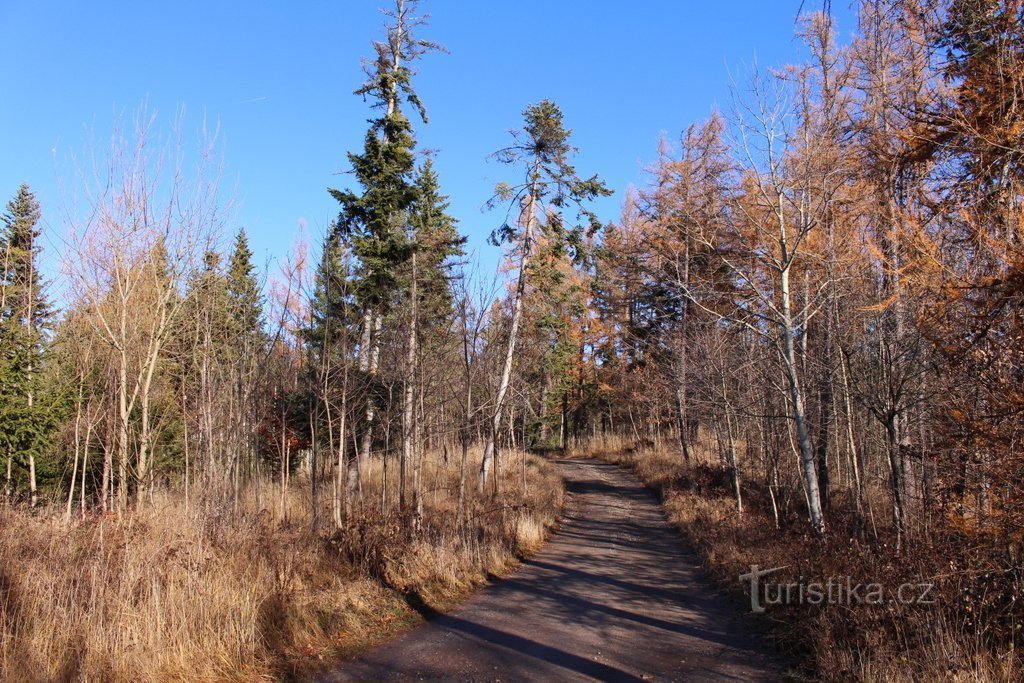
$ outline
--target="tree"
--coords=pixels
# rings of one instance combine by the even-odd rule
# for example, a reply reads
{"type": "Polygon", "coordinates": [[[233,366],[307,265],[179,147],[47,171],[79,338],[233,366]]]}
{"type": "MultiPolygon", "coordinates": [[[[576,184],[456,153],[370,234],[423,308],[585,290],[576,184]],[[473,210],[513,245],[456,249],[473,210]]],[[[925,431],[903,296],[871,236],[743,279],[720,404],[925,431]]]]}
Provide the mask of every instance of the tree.
{"type": "Polygon", "coordinates": [[[11,496],[12,461],[15,455],[27,461],[30,506],[37,505],[37,461],[55,428],[53,406],[41,401],[50,330],[53,314],[38,267],[41,208],[29,186],[23,183],[14,198],[8,203],[0,231],[0,249],[3,259],[0,263],[0,421],[3,425],[2,436],[6,450],[6,496],[11,496]]]}
{"type": "Polygon", "coordinates": [[[415,179],[415,196],[410,215],[410,237],[417,260],[417,287],[421,322],[428,329],[446,323],[453,315],[454,297],[452,289],[453,269],[456,259],[464,255],[465,237],[458,232],[458,221],[448,213],[449,205],[448,196],[441,193],[439,177],[429,156],[418,168],[415,179]]]}
{"type": "Polygon", "coordinates": [[[96,174],[83,189],[89,212],[73,219],[67,267],[72,306],[80,310],[105,350],[106,375],[111,383],[109,430],[104,466],[109,478],[104,483],[104,500],[108,502],[116,484],[117,511],[125,511],[130,499],[142,503],[155,481],[154,459],[162,431],[170,426],[159,417],[169,401],[167,365],[189,299],[181,295],[191,274],[201,271],[208,252],[205,248],[220,228],[222,205],[218,196],[217,179],[206,171],[207,156],[193,169],[187,168],[180,142],[171,144],[171,150],[155,143],[155,116],[139,111],[130,134],[118,128],[96,174]]]}
{"type": "Polygon", "coordinates": [[[898,548],[905,542],[912,473],[908,456],[913,438],[910,416],[915,403],[921,403],[922,380],[927,364],[924,339],[912,321],[922,313],[922,286],[933,278],[933,255],[923,249],[931,240],[926,237],[930,199],[927,179],[935,163],[917,147],[926,138],[916,124],[937,96],[935,79],[923,35],[928,32],[926,16],[916,8],[899,2],[865,3],[860,14],[863,34],[851,48],[855,71],[864,97],[853,114],[860,192],[858,215],[871,248],[875,278],[859,281],[869,314],[866,324],[877,332],[870,340],[850,339],[843,342],[848,381],[858,399],[885,430],[890,493],[898,548]]]}
{"type": "Polygon", "coordinates": [[[233,428],[231,432],[237,471],[241,466],[241,460],[250,468],[258,464],[256,439],[259,428],[260,389],[265,385],[267,372],[262,362],[267,356],[269,340],[264,329],[264,299],[245,230],[240,228],[235,238],[226,273],[226,287],[230,324],[232,409],[230,419],[233,428]]]}
{"type": "Polygon", "coordinates": [[[417,402],[422,403],[423,386],[420,375],[421,335],[436,330],[439,324],[452,317],[451,258],[461,254],[465,239],[458,234],[455,220],[447,213],[448,201],[441,193],[437,174],[429,157],[420,167],[415,178],[415,197],[410,210],[407,238],[411,248],[408,271],[408,331],[403,396],[403,424],[399,495],[400,505],[406,505],[407,470],[410,462],[415,462],[414,487],[417,521],[422,515],[422,499],[420,493],[421,458],[415,452],[422,442],[416,411],[417,402]]]}
{"type": "MultiPolygon", "coordinates": [[[[821,285],[812,293],[808,286],[801,301],[796,280],[806,262],[819,258],[812,250],[814,236],[821,226],[827,205],[838,179],[812,146],[821,142],[804,122],[793,124],[794,111],[782,91],[766,92],[763,83],[755,79],[754,106],[743,110],[749,115],[740,119],[741,153],[744,157],[740,192],[730,204],[735,219],[727,239],[736,245],[729,253],[719,249],[717,253],[751,305],[737,308],[727,316],[758,334],[766,334],[778,351],[782,362],[810,521],[816,535],[824,535],[826,528],[819,478],[808,413],[804,375],[797,344],[818,307],[821,285]],[[787,155],[787,146],[802,147],[799,154],[787,155]]],[[[722,235],[711,236],[709,248],[720,242],[722,235]]]]}
{"type": "Polygon", "coordinates": [[[680,447],[685,461],[690,461],[691,441],[700,425],[691,413],[691,375],[690,338],[696,331],[704,307],[719,310],[735,302],[735,288],[731,285],[728,270],[700,236],[712,232],[723,232],[728,213],[726,206],[732,187],[735,164],[729,157],[724,140],[725,122],[716,114],[703,125],[690,127],[682,137],[677,155],[673,157],[666,143],[660,146],[659,161],[653,170],[653,187],[639,194],[635,213],[627,214],[630,225],[629,258],[636,260],[639,284],[633,300],[634,312],[630,332],[634,348],[643,355],[644,361],[666,369],[677,414],[680,447]]]}
{"type": "Polygon", "coordinates": [[[523,310],[523,303],[531,276],[533,258],[539,239],[557,252],[565,250],[573,257],[581,257],[584,232],[589,228],[592,235],[600,227],[597,218],[586,206],[587,201],[612,194],[595,175],[585,179],[578,176],[569,159],[579,151],[568,142],[572,132],[564,127],[562,112],[553,101],[544,100],[523,110],[524,128],[513,133],[513,144],[498,151],[495,156],[500,163],[518,166],[524,176],[517,184],[501,183],[487,207],[492,208],[499,202],[510,202],[510,212],[518,207],[518,218],[512,223],[507,221],[491,235],[494,245],[512,244],[512,257],[519,272],[512,302],[512,312],[501,373],[491,415],[491,423],[486,439],[478,486],[483,492],[495,467],[497,437],[510,381],[523,310]],[[568,208],[576,208],[576,217],[565,218],[564,211],[568,208]]]}
{"type": "Polygon", "coordinates": [[[253,351],[252,344],[258,343],[263,333],[263,315],[264,301],[255,267],[252,261],[253,254],[248,244],[248,239],[244,229],[239,229],[235,239],[226,274],[230,315],[237,341],[249,347],[247,351],[253,351]]]}
{"type": "Polygon", "coordinates": [[[340,232],[332,228],[325,237],[320,262],[314,274],[313,294],[310,303],[310,324],[303,332],[308,355],[309,371],[314,378],[314,394],[317,399],[321,417],[318,421],[320,427],[327,435],[330,452],[336,454],[333,511],[335,526],[340,528],[348,511],[350,492],[357,489],[361,482],[358,459],[347,460],[347,428],[350,369],[349,354],[355,343],[350,331],[358,327],[358,320],[353,314],[357,310],[352,288],[350,255],[342,245],[340,232]]]}
{"type": "Polygon", "coordinates": [[[998,544],[1015,543],[1024,527],[1019,440],[1023,402],[1019,387],[1023,369],[1020,303],[1024,290],[1024,128],[1020,109],[1024,103],[1024,5],[1018,0],[955,0],[931,29],[926,45],[941,56],[934,68],[945,86],[915,109],[914,135],[904,136],[914,155],[928,161],[928,187],[943,200],[926,203],[922,225],[938,225],[938,229],[918,229],[917,235],[933,265],[917,288],[928,303],[921,327],[945,372],[934,381],[940,392],[937,439],[947,452],[936,479],[946,484],[940,493],[954,503],[956,518],[982,532],[996,535],[998,544]]]}
{"type": "MultiPolygon", "coordinates": [[[[419,0],[396,0],[394,9],[386,13],[391,21],[386,27],[386,39],[374,44],[376,56],[366,69],[368,79],[356,94],[374,99],[374,107],[383,110],[383,114],[372,120],[366,135],[362,154],[349,153],[348,158],[361,192],[329,190],[342,207],[336,228],[350,245],[357,264],[354,289],[362,311],[362,329],[359,345],[359,370],[368,386],[364,430],[358,457],[361,463],[367,462],[372,447],[377,404],[374,394],[384,317],[392,305],[399,278],[399,267],[410,258],[412,250],[406,230],[409,211],[416,197],[413,175],[415,165],[414,150],[415,142],[410,121],[401,110],[402,98],[412,105],[425,124],[427,120],[425,109],[410,82],[415,72],[410,65],[428,52],[441,50],[439,45],[413,37],[413,31],[425,24],[425,18],[414,16],[419,0]]],[[[408,457],[403,448],[403,472],[408,457]]]]}

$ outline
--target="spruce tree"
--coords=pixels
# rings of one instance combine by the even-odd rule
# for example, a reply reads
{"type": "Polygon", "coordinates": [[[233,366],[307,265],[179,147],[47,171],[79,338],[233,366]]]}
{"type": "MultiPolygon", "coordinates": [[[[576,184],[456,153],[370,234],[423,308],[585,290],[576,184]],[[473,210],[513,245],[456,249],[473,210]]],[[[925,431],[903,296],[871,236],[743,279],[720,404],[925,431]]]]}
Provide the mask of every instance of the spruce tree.
{"type": "MultiPolygon", "coordinates": [[[[383,112],[377,118],[371,119],[362,154],[349,153],[348,158],[360,192],[328,190],[342,206],[334,229],[350,248],[355,264],[353,287],[362,315],[359,349],[359,369],[368,388],[364,430],[359,451],[359,462],[366,463],[372,446],[377,401],[374,397],[384,317],[396,299],[402,267],[412,256],[414,248],[408,232],[409,212],[416,198],[414,140],[411,122],[401,109],[403,100],[410,104],[425,124],[427,119],[425,110],[410,82],[415,72],[410,65],[428,52],[440,49],[439,45],[413,37],[413,31],[425,23],[425,18],[414,16],[419,0],[396,0],[394,8],[386,13],[390,20],[386,27],[386,39],[375,43],[375,58],[367,67],[367,81],[355,93],[373,99],[373,107],[383,112]]],[[[415,334],[410,336],[410,349],[415,349],[415,334]]]]}
{"type": "Polygon", "coordinates": [[[451,287],[453,259],[464,255],[465,236],[458,234],[457,220],[448,213],[449,204],[447,196],[441,193],[438,175],[429,157],[419,168],[415,179],[416,197],[413,205],[410,224],[414,233],[414,248],[418,257],[418,288],[420,303],[420,319],[426,327],[442,324],[452,316],[453,296],[451,287]]]}
{"type": "MultiPolygon", "coordinates": [[[[249,246],[247,236],[244,229],[239,229],[235,239],[226,274],[228,298],[233,330],[238,336],[238,340],[250,346],[261,338],[262,332],[264,299],[261,293],[255,266],[252,261],[253,253],[249,246]]],[[[253,347],[247,351],[255,351],[253,347]]]]}
{"type": "Polygon", "coordinates": [[[411,250],[411,256],[405,270],[407,275],[406,352],[403,382],[403,428],[399,494],[400,504],[406,504],[407,472],[410,462],[415,462],[413,490],[417,525],[422,516],[422,501],[420,487],[422,458],[416,456],[422,440],[415,405],[422,404],[423,392],[419,368],[421,349],[426,333],[450,318],[452,311],[451,277],[452,257],[461,253],[465,239],[458,234],[455,220],[447,212],[447,197],[441,194],[437,175],[429,157],[418,170],[415,180],[415,199],[408,216],[407,237],[411,250]]]}
{"type": "Polygon", "coordinates": [[[225,275],[222,271],[221,255],[213,250],[207,250],[203,255],[202,265],[189,278],[183,306],[183,313],[170,337],[172,351],[165,366],[173,375],[177,375],[181,384],[174,392],[183,399],[181,420],[186,431],[195,442],[204,474],[209,480],[220,473],[223,460],[223,448],[218,448],[216,436],[222,425],[217,421],[221,413],[213,407],[224,395],[225,371],[231,357],[230,346],[233,335],[225,275]]]}
{"type": "Polygon", "coordinates": [[[359,328],[359,323],[351,276],[351,256],[333,223],[324,240],[320,261],[314,275],[314,287],[310,305],[310,324],[302,333],[307,352],[308,383],[311,389],[306,395],[306,402],[315,417],[313,424],[318,434],[325,435],[329,451],[336,456],[333,498],[333,521],[340,529],[348,504],[347,491],[359,488],[357,462],[348,460],[346,445],[350,351],[355,346],[351,331],[359,328]]]}
{"type": "Polygon", "coordinates": [[[349,327],[358,323],[351,317],[351,310],[357,303],[353,301],[352,290],[352,283],[349,277],[349,258],[339,233],[333,225],[324,239],[320,261],[314,274],[313,293],[310,303],[310,325],[303,333],[306,343],[314,357],[318,358],[325,348],[348,332],[349,327]]]}
{"type": "Polygon", "coordinates": [[[48,335],[51,327],[53,312],[45,293],[38,265],[41,209],[37,200],[27,185],[23,184],[14,198],[8,204],[0,229],[0,359],[3,368],[0,374],[0,438],[6,451],[7,469],[7,490],[10,495],[12,463],[16,460],[28,468],[30,503],[34,506],[37,501],[37,459],[44,450],[55,427],[55,406],[40,395],[44,391],[48,335]]]}
{"type": "MultiPolygon", "coordinates": [[[[181,360],[176,373],[182,383],[174,393],[184,401],[182,420],[189,421],[188,434],[196,443],[206,475],[211,482],[232,473],[235,480],[245,467],[254,465],[261,365],[267,341],[263,326],[263,298],[245,231],[239,229],[226,259],[216,250],[205,251],[201,265],[189,278],[184,309],[178,324],[180,329],[172,335],[173,357],[181,360]]],[[[170,370],[172,362],[165,362],[170,370]]]]}
{"type": "Polygon", "coordinates": [[[225,380],[228,384],[230,399],[226,411],[230,423],[228,431],[234,452],[235,468],[254,467],[258,445],[256,438],[259,415],[259,380],[263,371],[260,363],[266,351],[268,341],[263,326],[263,297],[245,229],[238,229],[223,277],[227,320],[227,335],[224,341],[227,370],[225,380]]]}
{"type": "Polygon", "coordinates": [[[354,93],[374,100],[373,107],[382,111],[382,115],[370,120],[362,154],[349,153],[348,158],[354,176],[361,189],[360,193],[332,189],[328,191],[342,206],[335,228],[351,245],[352,251],[359,264],[355,289],[362,305],[373,308],[388,306],[397,285],[397,269],[410,256],[410,247],[405,230],[408,210],[417,196],[413,176],[415,168],[415,142],[411,122],[401,109],[402,99],[411,103],[423,122],[427,121],[426,112],[410,82],[415,72],[409,65],[428,51],[440,49],[436,44],[414,38],[411,31],[424,24],[424,20],[413,15],[419,0],[397,0],[395,9],[386,13],[393,20],[386,28],[386,40],[374,43],[376,57],[367,68],[367,81],[354,93]]]}

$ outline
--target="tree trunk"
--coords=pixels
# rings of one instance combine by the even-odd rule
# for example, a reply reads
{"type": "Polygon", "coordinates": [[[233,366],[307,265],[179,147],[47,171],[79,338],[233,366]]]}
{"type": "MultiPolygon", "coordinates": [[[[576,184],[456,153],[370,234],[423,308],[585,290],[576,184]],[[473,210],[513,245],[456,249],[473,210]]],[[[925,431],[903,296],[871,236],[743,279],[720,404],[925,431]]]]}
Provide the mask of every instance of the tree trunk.
{"type": "Polygon", "coordinates": [[[819,424],[816,454],[819,489],[821,493],[822,505],[825,511],[829,511],[831,506],[830,491],[830,475],[828,463],[828,452],[831,435],[832,391],[831,366],[826,358],[826,369],[819,388],[819,424]]]}
{"type": "MultiPolygon", "coordinates": [[[[413,420],[412,448],[411,452],[413,471],[414,525],[417,532],[419,532],[423,517],[423,493],[422,486],[423,476],[424,454],[427,445],[422,432],[422,426],[425,422],[423,389],[420,385],[417,390],[418,398],[416,402],[418,407],[414,413],[413,420]]],[[[444,445],[445,459],[447,461],[447,444],[444,445]]],[[[414,377],[418,379],[418,368],[414,377]]]]}
{"type": "Polygon", "coordinates": [[[675,390],[675,394],[679,436],[678,437],[684,462],[689,466],[691,458],[688,435],[687,412],[684,386],[677,380],[675,390]]]}
{"type": "MultiPolygon", "coordinates": [[[[798,362],[796,355],[793,323],[791,315],[790,287],[789,278],[791,268],[787,265],[781,269],[781,285],[780,289],[783,342],[783,357],[795,424],[810,521],[816,535],[821,536],[825,534],[825,523],[818,483],[818,478],[815,465],[815,457],[810,438],[799,377],[798,362]]],[[[783,257],[784,263],[789,255],[784,253],[783,257]]]]}
{"type": "Polygon", "coordinates": [[[345,368],[338,419],[338,435],[336,445],[336,465],[334,489],[334,521],[337,529],[343,528],[344,520],[348,517],[350,501],[349,496],[349,488],[346,484],[348,465],[346,458],[347,449],[346,443],[347,393],[347,378],[348,370],[345,368]]]}
{"type": "MultiPolygon", "coordinates": [[[[402,430],[402,446],[399,470],[399,506],[404,509],[407,504],[407,488],[408,468],[414,452],[415,392],[415,383],[418,372],[416,367],[418,355],[417,342],[418,312],[417,289],[417,267],[415,251],[411,257],[412,274],[410,292],[410,306],[409,325],[403,395],[402,430]]],[[[415,232],[411,238],[415,241],[415,232]]],[[[419,496],[415,491],[413,496],[419,496]]]]}
{"type": "MultiPolygon", "coordinates": [[[[520,259],[517,285],[514,300],[512,317],[505,357],[494,408],[491,416],[490,429],[487,435],[478,483],[478,492],[483,493],[497,463],[496,440],[500,427],[503,407],[510,382],[519,328],[522,316],[523,303],[530,266],[533,232],[536,221],[536,200],[534,191],[524,199],[521,215],[524,224],[523,251],[520,259]]],[[[494,491],[497,492],[497,476],[494,476],[494,491]]]]}
{"type": "Polygon", "coordinates": [[[900,447],[897,424],[897,414],[891,414],[886,422],[888,459],[890,472],[890,490],[892,498],[894,527],[896,532],[896,550],[897,554],[901,552],[904,545],[906,529],[906,517],[903,482],[902,477],[903,472],[900,453],[900,447]]]}
{"type": "Polygon", "coordinates": [[[736,449],[736,439],[734,431],[734,422],[730,414],[729,408],[726,412],[726,427],[728,463],[730,470],[736,504],[737,513],[743,514],[743,505],[741,485],[741,480],[738,465],[736,449]]]}
{"type": "Polygon", "coordinates": [[[129,419],[127,366],[128,362],[126,354],[122,348],[120,355],[120,359],[118,383],[118,391],[119,427],[117,443],[118,461],[118,511],[120,515],[127,509],[128,498],[129,444],[129,419]]]}
{"type": "MultiPolygon", "coordinates": [[[[73,466],[68,492],[65,516],[65,522],[70,523],[74,497],[76,490],[78,467],[81,450],[81,433],[82,407],[82,398],[83,388],[80,380],[78,396],[76,403],[76,411],[74,423],[73,437],[74,443],[73,466]]],[[[84,480],[84,467],[82,475],[84,480]]]]}
{"type": "Polygon", "coordinates": [[[86,434],[83,446],[83,453],[81,482],[80,489],[80,516],[84,520],[86,512],[86,475],[88,468],[89,452],[93,428],[93,423],[91,419],[87,420],[86,434]]]}
{"type": "Polygon", "coordinates": [[[367,355],[361,350],[360,364],[362,368],[365,360],[365,372],[368,378],[368,390],[366,410],[366,424],[358,456],[359,460],[357,474],[359,475],[358,490],[361,496],[362,490],[361,473],[367,471],[372,445],[376,413],[375,389],[374,384],[378,371],[380,347],[380,333],[382,326],[382,314],[368,311],[364,318],[364,325],[368,325],[372,322],[372,330],[368,327],[364,333],[364,339],[370,343],[367,355]]]}

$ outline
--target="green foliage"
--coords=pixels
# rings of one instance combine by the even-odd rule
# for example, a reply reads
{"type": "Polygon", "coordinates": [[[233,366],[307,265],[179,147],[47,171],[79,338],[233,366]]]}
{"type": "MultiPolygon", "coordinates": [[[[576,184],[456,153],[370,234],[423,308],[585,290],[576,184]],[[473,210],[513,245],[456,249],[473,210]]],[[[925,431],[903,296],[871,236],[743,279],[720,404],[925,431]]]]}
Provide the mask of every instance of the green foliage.
{"type": "Polygon", "coordinates": [[[204,254],[202,269],[193,275],[189,282],[184,315],[181,320],[181,325],[185,328],[182,335],[174,335],[183,341],[192,340],[200,347],[208,347],[214,358],[225,362],[229,357],[235,331],[229,301],[227,279],[222,271],[220,254],[211,250],[204,254]]]}
{"type": "Polygon", "coordinates": [[[446,195],[441,194],[438,175],[429,157],[419,168],[415,181],[416,197],[411,212],[410,221],[414,234],[414,246],[417,255],[418,287],[421,317],[429,325],[441,324],[450,317],[453,311],[453,297],[451,286],[453,259],[464,255],[465,237],[459,234],[456,219],[448,214],[449,201],[446,195]]]}
{"type": "Polygon", "coordinates": [[[397,284],[396,268],[409,257],[410,248],[404,228],[405,214],[416,197],[410,174],[414,171],[414,141],[408,121],[397,111],[374,122],[366,136],[363,155],[348,154],[353,172],[362,190],[361,194],[331,190],[332,195],[343,205],[335,228],[350,245],[359,263],[359,275],[356,286],[358,297],[367,306],[382,306],[387,304],[397,284]]]}
{"type": "MultiPolygon", "coordinates": [[[[263,299],[245,232],[241,229],[236,236],[226,270],[221,253],[211,250],[204,253],[202,269],[192,275],[188,283],[184,313],[180,318],[179,331],[171,337],[178,343],[196,343],[211,353],[213,358],[222,363],[234,362],[259,351],[266,342],[263,326],[263,299]]],[[[173,355],[186,356],[189,352],[183,348],[173,355]]]]}
{"type": "MultiPolygon", "coordinates": [[[[602,227],[598,218],[585,204],[591,200],[613,194],[598,177],[580,178],[570,160],[579,150],[570,144],[571,130],[565,128],[561,109],[553,102],[546,99],[524,109],[524,130],[513,132],[514,143],[493,155],[500,163],[524,166],[524,180],[519,184],[499,183],[487,208],[493,208],[498,202],[521,201],[531,197],[544,209],[538,212],[538,224],[543,236],[556,251],[567,250],[575,260],[581,261],[585,258],[584,237],[592,235],[602,227]],[[576,213],[568,222],[563,213],[569,208],[574,208],[576,213]]],[[[491,243],[497,245],[520,239],[520,227],[506,222],[491,234],[491,243]]]]}
{"type": "Polygon", "coordinates": [[[261,293],[260,286],[252,259],[253,254],[248,244],[248,240],[244,229],[240,229],[235,240],[227,271],[227,298],[231,319],[232,331],[236,333],[241,341],[249,343],[260,340],[263,336],[263,316],[264,298],[261,293]]]}
{"type": "Polygon", "coordinates": [[[425,108],[411,85],[412,76],[417,72],[409,66],[426,53],[437,51],[446,52],[445,48],[439,44],[413,37],[412,30],[426,24],[426,17],[414,16],[420,0],[403,0],[396,3],[395,10],[385,10],[384,14],[392,21],[386,28],[386,40],[373,43],[377,59],[367,66],[367,81],[354,93],[365,97],[369,95],[376,100],[375,106],[386,107],[403,98],[415,108],[423,121],[428,122],[425,108]]]}
{"type": "Polygon", "coordinates": [[[939,34],[939,45],[947,48],[947,70],[957,77],[969,77],[974,63],[985,61],[994,62],[1004,70],[1013,65],[1013,51],[1009,47],[1014,44],[1019,52],[1024,17],[1024,7],[1016,3],[1008,3],[997,0],[954,0],[950,5],[948,14],[939,34]]]}
{"type": "Polygon", "coordinates": [[[520,287],[529,282],[528,302],[531,314],[525,332],[530,342],[523,347],[538,355],[524,373],[529,384],[543,386],[541,400],[546,404],[534,424],[542,442],[550,435],[549,428],[562,423],[579,402],[584,386],[580,379],[583,337],[582,332],[586,330],[587,267],[591,260],[590,238],[602,227],[587,203],[611,193],[597,176],[580,177],[571,161],[578,151],[571,143],[571,130],[566,128],[560,108],[549,99],[525,108],[523,130],[513,132],[513,144],[498,151],[494,156],[499,162],[519,167],[523,175],[519,184],[499,183],[487,207],[492,208],[499,202],[512,202],[510,214],[518,207],[519,212],[516,221],[506,221],[491,234],[491,244],[512,244],[521,256],[520,287]]]}
{"type": "Polygon", "coordinates": [[[48,381],[49,359],[49,341],[53,316],[53,310],[45,294],[43,282],[38,270],[41,207],[27,185],[22,185],[14,199],[9,202],[0,227],[0,426],[0,440],[7,451],[13,454],[16,463],[24,465],[30,455],[38,458],[43,455],[52,439],[63,412],[59,388],[48,381]]]}
{"type": "Polygon", "coordinates": [[[366,83],[355,93],[375,100],[373,105],[384,113],[370,122],[361,154],[349,153],[348,158],[361,192],[328,190],[342,206],[335,230],[351,245],[352,253],[358,264],[354,285],[357,298],[364,307],[386,308],[392,300],[398,281],[398,269],[411,255],[412,248],[405,229],[409,211],[417,195],[413,177],[415,167],[415,141],[410,120],[400,110],[403,99],[414,107],[422,120],[426,123],[426,111],[410,83],[414,72],[410,65],[427,52],[442,49],[435,44],[414,38],[411,31],[425,22],[411,14],[418,4],[415,0],[396,3],[396,9],[387,13],[392,21],[386,28],[386,40],[375,42],[376,59],[368,66],[366,83]]]}
{"type": "MultiPolygon", "coordinates": [[[[336,225],[332,225],[324,241],[320,262],[314,275],[314,290],[310,305],[310,326],[303,331],[303,337],[314,361],[318,361],[322,354],[333,348],[338,348],[343,336],[358,325],[351,275],[350,256],[343,243],[342,236],[336,225]]],[[[320,362],[313,362],[315,368],[320,362]]]]}

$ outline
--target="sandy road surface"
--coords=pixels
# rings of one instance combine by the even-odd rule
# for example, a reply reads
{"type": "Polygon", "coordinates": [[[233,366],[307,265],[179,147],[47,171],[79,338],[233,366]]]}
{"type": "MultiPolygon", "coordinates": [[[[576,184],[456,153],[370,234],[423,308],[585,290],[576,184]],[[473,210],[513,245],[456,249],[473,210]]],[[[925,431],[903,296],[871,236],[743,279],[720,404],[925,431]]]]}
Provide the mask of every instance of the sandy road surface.
{"type": "Polygon", "coordinates": [[[697,558],[682,546],[676,532],[667,524],[655,497],[628,473],[616,467],[593,461],[557,460],[556,464],[565,479],[570,498],[564,523],[541,552],[509,578],[495,583],[456,609],[320,678],[325,682],[358,680],[565,681],[571,680],[780,681],[781,668],[730,605],[720,599],[699,572],[697,558]]]}

